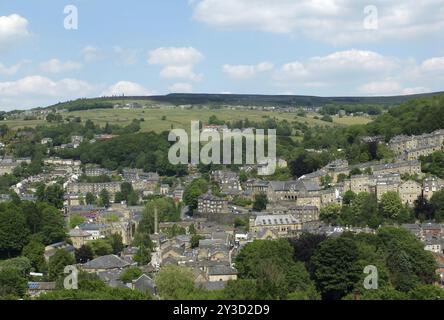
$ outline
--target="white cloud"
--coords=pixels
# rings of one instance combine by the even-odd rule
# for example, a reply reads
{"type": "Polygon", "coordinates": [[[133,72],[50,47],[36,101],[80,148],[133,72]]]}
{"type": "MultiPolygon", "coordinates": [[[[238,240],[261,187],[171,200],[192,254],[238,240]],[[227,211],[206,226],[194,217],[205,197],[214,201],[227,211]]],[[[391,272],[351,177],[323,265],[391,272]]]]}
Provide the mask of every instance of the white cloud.
{"type": "Polygon", "coordinates": [[[304,94],[308,92],[319,94],[320,89],[323,95],[344,95],[348,96],[365,94],[366,95],[376,95],[409,94],[442,90],[442,81],[444,77],[444,57],[431,58],[419,63],[411,59],[401,59],[382,55],[377,52],[351,49],[343,51],[334,52],[328,55],[309,58],[305,60],[289,62],[284,64],[274,72],[272,79],[274,85],[282,91],[296,91],[304,94]]]}
{"type": "Polygon", "coordinates": [[[26,37],[30,35],[28,28],[28,20],[21,16],[17,14],[12,14],[8,16],[0,16],[0,48],[7,46],[14,42],[18,40],[26,37]]]}
{"type": "Polygon", "coordinates": [[[363,85],[358,88],[359,93],[366,95],[373,96],[381,96],[402,95],[408,95],[422,93],[430,92],[430,89],[423,87],[405,88],[397,81],[387,79],[382,81],[375,82],[371,82],[363,85]]]}
{"type": "Polygon", "coordinates": [[[46,106],[61,101],[83,97],[87,97],[94,92],[94,87],[86,82],[79,80],[66,78],[58,81],[53,80],[49,78],[37,75],[25,77],[16,81],[0,82],[0,103],[2,107],[10,109],[15,108],[27,108],[39,106],[46,106]]]}
{"type": "Polygon", "coordinates": [[[170,47],[166,48],[162,47],[149,52],[148,63],[154,65],[161,65],[163,68],[160,73],[160,77],[167,79],[184,79],[194,81],[200,81],[204,78],[202,74],[196,74],[193,69],[196,64],[203,60],[204,56],[196,49],[192,47],[170,47]]]}
{"type": "Polygon", "coordinates": [[[16,74],[28,61],[22,61],[18,63],[9,67],[4,65],[1,62],[0,65],[0,75],[7,76],[11,76],[16,74]]]}
{"type": "Polygon", "coordinates": [[[260,73],[272,70],[274,66],[268,62],[263,62],[256,65],[235,65],[225,64],[223,67],[223,72],[232,78],[239,79],[247,79],[253,77],[259,73],[260,73]]]}
{"type": "Polygon", "coordinates": [[[110,86],[103,94],[103,95],[108,96],[119,96],[123,95],[128,96],[141,96],[152,95],[155,93],[154,92],[146,88],[140,84],[128,81],[120,81],[110,86]]]}
{"type": "Polygon", "coordinates": [[[232,29],[241,28],[281,34],[302,35],[328,42],[339,44],[344,43],[364,42],[391,39],[409,39],[426,35],[438,35],[442,32],[444,25],[444,0],[395,0],[391,1],[381,0],[374,0],[370,2],[363,0],[278,0],[274,1],[264,0],[197,0],[190,3],[194,11],[194,19],[216,27],[232,29]],[[368,30],[364,28],[364,21],[367,16],[363,10],[370,4],[378,8],[378,30],[368,30]]]}
{"type": "Polygon", "coordinates": [[[87,62],[93,62],[102,59],[102,54],[101,50],[97,47],[89,45],[83,48],[81,54],[82,52],[83,59],[87,62]]]}
{"type": "Polygon", "coordinates": [[[193,87],[191,84],[187,83],[177,83],[169,87],[169,91],[172,93],[192,93],[193,91],[193,87]]]}
{"type": "Polygon", "coordinates": [[[192,47],[169,47],[167,48],[163,47],[154,50],[149,53],[148,63],[156,65],[175,66],[190,65],[194,65],[198,63],[203,59],[203,55],[199,51],[192,47]]]}
{"type": "Polygon", "coordinates": [[[132,65],[136,64],[139,60],[139,58],[140,50],[130,49],[123,48],[119,46],[115,46],[114,48],[114,52],[118,55],[120,62],[124,65],[132,65]]]}
{"type": "Polygon", "coordinates": [[[160,75],[162,78],[169,79],[186,79],[194,81],[198,81],[202,80],[203,76],[202,74],[195,74],[193,70],[193,66],[191,65],[177,66],[173,65],[171,66],[167,66],[161,71],[160,75]]]}
{"type": "Polygon", "coordinates": [[[435,57],[426,60],[421,64],[422,70],[426,71],[427,72],[444,72],[444,57],[435,57]]]}
{"type": "Polygon", "coordinates": [[[69,61],[63,62],[57,59],[51,59],[51,60],[41,63],[40,67],[43,72],[48,73],[60,73],[78,70],[82,68],[82,64],[78,62],[69,61]]]}
{"type": "Polygon", "coordinates": [[[283,65],[275,74],[275,80],[283,82],[290,81],[314,83],[322,83],[329,79],[335,79],[347,78],[353,81],[359,80],[363,78],[366,79],[370,76],[383,76],[392,72],[398,68],[399,62],[394,58],[382,56],[376,52],[352,49],[350,50],[340,51],[324,56],[313,57],[304,62],[298,61],[290,62],[283,65]]]}

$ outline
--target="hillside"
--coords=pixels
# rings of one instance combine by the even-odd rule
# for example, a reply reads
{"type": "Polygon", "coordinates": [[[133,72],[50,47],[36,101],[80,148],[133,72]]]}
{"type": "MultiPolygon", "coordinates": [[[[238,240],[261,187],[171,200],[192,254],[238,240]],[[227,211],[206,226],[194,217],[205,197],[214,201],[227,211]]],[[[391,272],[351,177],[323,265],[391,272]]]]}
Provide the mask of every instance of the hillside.
{"type": "Polygon", "coordinates": [[[240,106],[266,106],[285,107],[296,106],[319,107],[331,104],[356,105],[362,104],[373,105],[385,105],[383,106],[398,105],[414,99],[428,97],[443,93],[443,92],[425,94],[378,97],[325,97],[294,95],[275,95],[225,94],[172,94],[161,96],[152,96],[126,97],[122,96],[116,97],[106,97],[90,99],[81,99],[74,101],[60,103],[47,108],[52,108],[63,109],[71,106],[80,105],[88,105],[107,104],[108,108],[110,102],[131,102],[135,101],[139,102],[168,104],[175,105],[217,105],[240,106]]]}

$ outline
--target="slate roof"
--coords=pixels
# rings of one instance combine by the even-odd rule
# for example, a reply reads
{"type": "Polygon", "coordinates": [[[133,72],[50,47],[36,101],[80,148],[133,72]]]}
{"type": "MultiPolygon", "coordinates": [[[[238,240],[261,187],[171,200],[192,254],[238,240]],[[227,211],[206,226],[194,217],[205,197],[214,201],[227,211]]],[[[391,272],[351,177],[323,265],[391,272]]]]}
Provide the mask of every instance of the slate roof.
{"type": "Polygon", "coordinates": [[[154,280],[145,274],[142,274],[138,279],[134,280],[133,281],[134,288],[142,292],[149,292],[152,294],[156,294],[156,286],[154,280]]]}
{"type": "Polygon", "coordinates": [[[85,269],[113,269],[124,268],[130,266],[130,264],[122,259],[115,255],[109,255],[105,256],[99,257],[84,264],[83,267],[85,269]]]}
{"type": "Polygon", "coordinates": [[[226,265],[214,265],[216,266],[212,266],[208,267],[208,275],[237,275],[237,270],[226,265]]]}

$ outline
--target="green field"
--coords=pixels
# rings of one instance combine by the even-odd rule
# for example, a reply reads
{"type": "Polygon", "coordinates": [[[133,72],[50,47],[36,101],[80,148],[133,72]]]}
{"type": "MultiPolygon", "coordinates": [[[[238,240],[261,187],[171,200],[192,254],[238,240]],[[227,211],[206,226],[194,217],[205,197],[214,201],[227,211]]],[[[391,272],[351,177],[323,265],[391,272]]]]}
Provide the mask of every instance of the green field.
{"type": "Polygon", "coordinates": [[[369,123],[373,121],[374,120],[370,117],[359,116],[351,117],[353,116],[348,116],[340,117],[336,116],[332,118],[335,124],[348,125],[364,125],[369,123]]]}
{"type": "MultiPolygon", "coordinates": [[[[327,126],[360,124],[364,124],[370,122],[371,118],[357,117],[334,118],[334,123],[325,122],[318,119],[312,118],[317,114],[311,114],[306,117],[299,117],[294,113],[286,113],[270,112],[251,110],[209,109],[200,109],[163,108],[159,109],[134,109],[130,110],[118,109],[99,109],[93,110],[72,112],[63,114],[64,117],[81,117],[82,121],[91,120],[95,123],[104,126],[107,122],[110,124],[117,124],[122,126],[130,124],[133,119],[145,119],[141,124],[141,131],[146,132],[152,131],[159,132],[170,130],[172,128],[182,128],[186,129],[190,128],[190,122],[199,120],[206,123],[211,115],[215,115],[218,119],[226,121],[233,121],[247,118],[251,121],[258,122],[263,122],[270,118],[275,118],[278,122],[285,119],[289,122],[295,122],[304,123],[310,126],[327,126]]],[[[0,123],[8,125],[12,129],[17,129],[25,127],[34,127],[40,124],[45,124],[46,120],[7,120],[0,123]]]]}

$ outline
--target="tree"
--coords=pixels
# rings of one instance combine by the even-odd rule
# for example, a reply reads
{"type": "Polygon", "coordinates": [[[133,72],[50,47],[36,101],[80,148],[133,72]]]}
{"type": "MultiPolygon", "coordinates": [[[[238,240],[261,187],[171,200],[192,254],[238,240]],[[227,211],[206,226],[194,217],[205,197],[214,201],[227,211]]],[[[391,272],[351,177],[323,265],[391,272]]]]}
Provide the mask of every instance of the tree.
{"type": "Polygon", "coordinates": [[[319,169],[321,165],[320,164],[319,160],[313,156],[307,153],[304,153],[298,157],[294,160],[290,162],[289,167],[292,174],[296,177],[300,177],[306,174],[311,173],[319,169]]]}
{"type": "Polygon", "coordinates": [[[107,208],[110,206],[110,196],[109,192],[105,189],[104,189],[100,192],[99,197],[99,202],[100,206],[107,208]]]}
{"type": "Polygon", "coordinates": [[[110,243],[107,241],[103,239],[96,239],[98,240],[90,241],[89,244],[93,251],[95,256],[97,257],[108,255],[113,253],[113,249],[110,243]]]}
{"type": "Polygon", "coordinates": [[[14,206],[9,204],[0,205],[0,256],[3,255],[10,257],[21,252],[28,240],[29,230],[27,226],[25,218],[20,208],[14,206]]]}
{"type": "Polygon", "coordinates": [[[309,274],[306,269],[305,266],[302,262],[298,262],[293,264],[286,274],[286,280],[288,288],[289,294],[288,299],[297,300],[320,300],[320,294],[316,290],[315,286],[313,282],[310,278],[309,274]]]}
{"type": "Polygon", "coordinates": [[[144,266],[150,263],[151,261],[151,249],[143,244],[141,244],[134,257],[134,261],[136,261],[137,262],[139,266],[144,266]]]}
{"type": "Polygon", "coordinates": [[[437,267],[436,262],[433,256],[430,252],[424,250],[424,246],[421,241],[408,231],[400,228],[392,227],[383,227],[377,230],[377,237],[381,244],[382,249],[387,253],[386,264],[390,274],[390,280],[396,290],[407,292],[421,284],[432,284],[436,279],[435,271],[437,267]]]}
{"type": "Polygon", "coordinates": [[[113,254],[119,254],[123,251],[124,247],[122,236],[119,234],[111,234],[106,240],[111,244],[113,252],[113,254]]]}
{"type": "Polygon", "coordinates": [[[440,191],[434,193],[430,200],[430,204],[432,208],[433,212],[433,216],[436,221],[440,222],[444,220],[444,190],[440,190],[440,191]]]}
{"type": "Polygon", "coordinates": [[[92,248],[88,245],[84,245],[78,249],[77,248],[75,252],[75,256],[77,263],[79,263],[83,264],[94,259],[94,252],[92,248]]]}
{"type": "Polygon", "coordinates": [[[330,175],[326,175],[326,176],[321,177],[321,186],[325,189],[329,188],[331,185],[333,181],[333,179],[330,175]]]}
{"type": "Polygon", "coordinates": [[[315,251],[324,240],[326,240],[326,235],[316,235],[308,233],[304,233],[298,238],[290,239],[290,243],[294,249],[294,260],[304,262],[309,270],[311,270],[310,265],[310,261],[312,256],[315,251]]]}
{"type": "Polygon", "coordinates": [[[227,282],[226,286],[223,292],[223,298],[227,300],[238,300],[236,301],[245,300],[259,300],[257,289],[257,284],[256,280],[252,279],[239,279],[234,281],[232,280],[227,282]]]}
{"type": "Polygon", "coordinates": [[[185,204],[190,206],[192,209],[196,209],[198,204],[198,198],[203,194],[207,192],[209,187],[208,182],[204,179],[195,179],[185,188],[184,193],[184,202],[185,204]]]}
{"type": "Polygon", "coordinates": [[[63,208],[64,198],[64,192],[62,187],[58,184],[53,184],[55,185],[48,186],[45,191],[45,201],[57,208],[61,209],[63,208]]]}
{"type": "Polygon", "coordinates": [[[90,192],[89,191],[86,195],[85,200],[86,204],[91,205],[95,204],[96,202],[96,197],[90,192]]]}
{"type": "Polygon", "coordinates": [[[354,200],[350,207],[352,215],[353,214],[352,220],[344,223],[347,224],[364,227],[368,226],[371,228],[376,228],[382,223],[382,219],[379,213],[377,200],[376,195],[367,193],[359,193],[354,200]]]}
{"type": "Polygon", "coordinates": [[[250,278],[257,279],[259,276],[259,266],[262,261],[267,261],[269,263],[287,267],[293,263],[293,249],[287,240],[282,239],[275,241],[267,241],[257,240],[244,246],[237,256],[236,259],[236,267],[241,278],[250,278]]]}
{"type": "Polygon", "coordinates": [[[356,243],[351,239],[347,237],[341,237],[337,238],[331,238],[322,242],[312,257],[311,262],[314,271],[313,276],[318,288],[324,299],[330,300],[331,299],[335,300],[340,299],[349,293],[355,286],[362,272],[357,266],[358,254],[358,249],[356,243]]]}
{"type": "Polygon", "coordinates": [[[86,220],[85,218],[78,214],[75,214],[71,216],[70,215],[69,220],[70,226],[72,229],[84,223],[86,220]]]}
{"type": "Polygon", "coordinates": [[[48,265],[49,278],[53,280],[56,280],[63,276],[65,267],[70,265],[74,265],[75,264],[75,260],[74,256],[66,251],[66,250],[61,249],[56,251],[54,255],[50,257],[48,265]]]}
{"type": "Polygon", "coordinates": [[[254,198],[253,209],[254,211],[258,211],[258,212],[262,211],[266,209],[268,203],[268,199],[266,194],[264,193],[258,193],[260,194],[256,194],[254,198]]]}
{"type": "Polygon", "coordinates": [[[45,246],[41,243],[35,240],[32,240],[24,247],[22,251],[22,255],[30,260],[32,266],[35,271],[41,271],[45,269],[45,267],[46,263],[44,258],[45,246]]]}
{"type": "Polygon", "coordinates": [[[44,203],[37,206],[41,212],[42,225],[40,233],[43,237],[43,243],[47,245],[54,243],[61,242],[66,240],[66,236],[65,223],[64,218],[59,210],[54,207],[44,203]]]}
{"type": "Polygon", "coordinates": [[[385,218],[396,220],[400,215],[403,208],[403,204],[401,199],[398,193],[396,192],[387,192],[382,195],[380,202],[380,206],[382,214],[385,218]]]}
{"type": "Polygon", "coordinates": [[[334,204],[330,204],[320,210],[320,220],[329,224],[333,225],[337,225],[340,218],[341,211],[341,207],[339,204],[333,203],[334,204]]]}
{"type": "Polygon", "coordinates": [[[357,194],[351,190],[347,190],[349,191],[346,191],[343,197],[343,204],[346,205],[350,205],[353,201],[356,198],[357,194]]]}
{"type": "Polygon", "coordinates": [[[0,297],[4,297],[9,296],[20,298],[24,296],[26,292],[27,285],[27,281],[26,277],[18,273],[14,269],[2,268],[0,271],[0,297]]]}
{"type": "Polygon", "coordinates": [[[185,300],[195,293],[197,289],[195,287],[194,280],[194,276],[191,270],[187,268],[180,267],[174,266],[167,266],[162,268],[155,278],[155,281],[157,288],[159,296],[164,300],[185,300]]]}
{"type": "Polygon", "coordinates": [[[193,249],[198,247],[199,245],[199,241],[204,239],[204,237],[200,235],[194,234],[191,239],[190,244],[191,248],[193,249]]]}
{"type": "Polygon", "coordinates": [[[422,285],[415,288],[409,292],[409,295],[410,299],[417,300],[444,300],[444,290],[441,288],[437,287],[433,285],[422,285]]]}
{"type": "Polygon", "coordinates": [[[433,208],[432,206],[427,199],[422,193],[414,203],[414,211],[415,217],[421,221],[427,221],[432,220],[433,216],[433,208]]]}
{"type": "Polygon", "coordinates": [[[140,268],[135,267],[132,267],[125,269],[122,273],[119,279],[125,283],[131,283],[132,281],[137,279],[143,274],[140,268]]]}
{"type": "MultiPolygon", "coordinates": [[[[409,298],[407,294],[399,291],[391,287],[382,287],[384,288],[379,288],[376,290],[363,290],[361,296],[360,294],[360,299],[363,300],[385,300],[383,301],[392,300],[408,300],[408,297],[409,298]]],[[[343,298],[343,300],[353,300],[356,298],[355,293],[352,293],[343,298]]]]}

